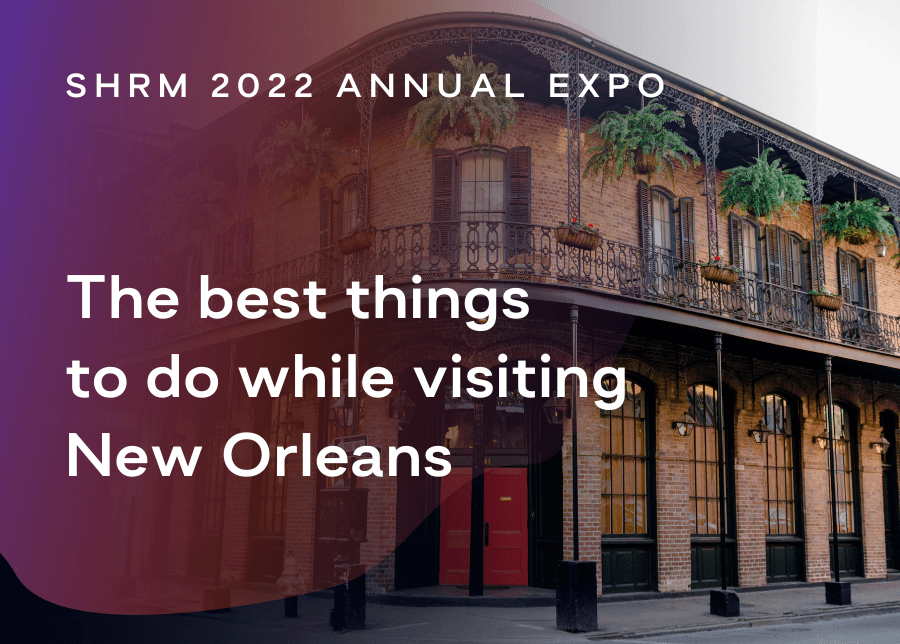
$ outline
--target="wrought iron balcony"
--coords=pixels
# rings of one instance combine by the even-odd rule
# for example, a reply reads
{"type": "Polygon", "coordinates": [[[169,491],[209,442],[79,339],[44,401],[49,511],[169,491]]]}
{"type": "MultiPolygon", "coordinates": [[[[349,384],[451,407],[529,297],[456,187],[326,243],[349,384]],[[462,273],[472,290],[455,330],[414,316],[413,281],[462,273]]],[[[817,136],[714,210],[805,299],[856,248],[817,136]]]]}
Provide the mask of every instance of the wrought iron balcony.
{"type": "MultiPolygon", "coordinates": [[[[817,309],[808,293],[743,276],[731,287],[702,279],[699,264],[601,237],[595,250],[576,250],[557,241],[554,227],[485,221],[413,224],[379,230],[372,248],[344,257],[330,248],[289,260],[236,279],[222,279],[219,284],[236,291],[251,286],[264,290],[270,298],[278,288],[290,287],[300,293],[312,280],[336,297],[355,281],[372,286],[376,275],[382,275],[386,284],[398,285],[419,274],[423,280],[494,280],[556,284],[690,311],[699,315],[724,317],[735,321],[896,355],[900,353],[900,319],[846,303],[838,313],[817,309]]],[[[132,321],[107,339],[114,354],[231,324],[250,323],[235,312],[220,320],[200,320],[198,291],[182,298],[181,312],[169,321],[146,320],[152,328],[136,326],[132,321]]]]}

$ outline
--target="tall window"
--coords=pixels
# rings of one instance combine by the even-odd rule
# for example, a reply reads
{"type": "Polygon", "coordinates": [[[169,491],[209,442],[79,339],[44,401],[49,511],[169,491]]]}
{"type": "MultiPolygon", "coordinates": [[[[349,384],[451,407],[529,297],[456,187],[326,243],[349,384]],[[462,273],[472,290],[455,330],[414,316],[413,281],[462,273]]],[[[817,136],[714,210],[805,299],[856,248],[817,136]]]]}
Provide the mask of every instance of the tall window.
{"type": "Polygon", "coordinates": [[[505,166],[506,156],[498,151],[488,155],[476,149],[461,156],[461,177],[459,214],[462,221],[503,221],[506,213],[505,166]]]}
{"type": "Polygon", "coordinates": [[[671,255],[675,255],[675,238],[676,228],[674,220],[674,212],[672,200],[657,190],[651,190],[651,206],[653,221],[653,238],[655,251],[671,255]]]}
{"type": "Polygon", "coordinates": [[[716,412],[717,396],[714,388],[707,385],[697,385],[688,388],[689,413],[696,423],[691,436],[690,487],[691,521],[693,534],[719,534],[727,518],[720,519],[718,467],[719,455],[716,425],[716,412]]]}
{"type": "MultiPolygon", "coordinates": [[[[286,495],[285,476],[276,476],[276,459],[270,458],[269,465],[258,477],[258,487],[255,495],[253,513],[251,517],[251,524],[256,534],[280,534],[284,532],[286,495]]],[[[291,398],[289,393],[271,401],[271,410],[263,436],[268,444],[270,455],[275,455],[278,447],[287,444],[283,425],[291,398]]],[[[258,462],[259,454],[258,448],[255,448],[254,463],[258,462]]]]}
{"type": "Polygon", "coordinates": [[[863,260],[857,256],[838,248],[837,257],[839,280],[839,290],[845,302],[863,308],[877,310],[877,297],[875,267],[875,261],[871,258],[863,260]]]}
{"type": "Polygon", "coordinates": [[[759,280],[763,279],[762,268],[762,262],[760,248],[760,230],[757,224],[749,220],[731,213],[729,216],[730,234],[731,262],[743,271],[743,275],[749,278],[759,280]]]}
{"type": "Polygon", "coordinates": [[[765,499],[767,511],[767,534],[784,535],[794,535],[797,531],[793,453],[794,427],[794,411],[790,402],[776,393],[762,397],[763,420],[774,433],[768,435],[766,453],[766,486],[765,499]]]}
{"type": "MultiPolygon", "coordinates": [[[[842,534],[852,534],[856,533],[855,518],[855,507],[854,472],[851,447],[852,431],[850,413],[840,405],[833,405],[832,425],[835,436],[835,482],[837,501],[837,509],[838,531],[842,534]]],[[[834,499],[831,494],[831,488],[829,484],[829,502],[834,506],[834,499]]]]}
{"type": "MultiPolygon", "coordinates": [[[[626,402],[618,409],[604,413],[600,424],[601,458],[601,523],[603,535],[623,535],[644,534],[648,532],[648,479],[649,455],[646,421],[646,393],[639,384],[626,380],[626,402]]],[[[603,385],[610,388],[613,383],[607,382],[603,385]]]]}

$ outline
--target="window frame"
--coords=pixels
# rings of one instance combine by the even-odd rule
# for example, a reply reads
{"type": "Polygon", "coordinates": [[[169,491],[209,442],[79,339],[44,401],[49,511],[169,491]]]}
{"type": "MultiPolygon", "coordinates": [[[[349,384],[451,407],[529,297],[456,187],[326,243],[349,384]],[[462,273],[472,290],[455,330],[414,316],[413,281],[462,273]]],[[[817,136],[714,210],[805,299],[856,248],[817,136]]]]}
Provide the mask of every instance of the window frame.
{"type": "Polygon", "coordinates": [[[343,179],[340,183],[338,189],[338,198],[337,200],[338,210],[336,218],[336,227],[338,231],[337,238],[343,237],[351,232],[358,222],[358,215],[359,211],[358,204],[358,176],[354,174],[343,179]],[[344,217],[345,215],[345,194],[348,188],[355,188],[357,201],[354,211],[355,215],[353,224],[349,229],[345,227],[344,217]]]}

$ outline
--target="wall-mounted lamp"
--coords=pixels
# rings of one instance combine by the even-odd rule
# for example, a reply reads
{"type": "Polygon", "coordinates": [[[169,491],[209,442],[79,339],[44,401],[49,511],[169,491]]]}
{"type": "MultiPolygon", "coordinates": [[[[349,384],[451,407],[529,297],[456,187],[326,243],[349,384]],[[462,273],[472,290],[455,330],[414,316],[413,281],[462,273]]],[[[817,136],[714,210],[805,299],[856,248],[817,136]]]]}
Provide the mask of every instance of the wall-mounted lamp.
{"type": "MultiPolygon", "coordinates": [[[[820,434],[814,437],[813,438],[813,442],[818,445],[819,448],[823,450],[827,449],[829,444],[829,437],[827,429],[820,434]]],[[[836,440],[842,440],[842,436],[840,433],[840,429],[836,434],[836,440]]]]}
{"type": "Polygon", "coordinates": [[[399,427],[402,431],[404,425],[407,425],[411,420],[416,406],[414,402],[406,395],[406,391],[402,391],[400,397],[396,399],[392,398],[389,399],[389,405],[388,414],[390,418],[396,418],[399,427]]]}
{"type": "Polygon", "coordinates": [[[360,157],[360,151],[358,147],[354,147],[349,150],[349,161],[351,165],[359,165],[360,157]]]}
{"type": "Polygon", "coordinates": [[[756,428],[748,431],[748,436],[752,436],[756,443],[761,444],[767,441],[768,436],[775,433],[763,420],[760,420],[756,428]]]}
{"type": "Polygon", "coordinates": [[[882,432],[878,440],[870,443],[870,448],[874,449],[876,453],[880,455],[887,451],[890,446],[890,442],[885,438],[883,432],[882,432]]]}
{"type": "Polygon", "coordinates": [[[698,190],[701,196],[707,196],[706,184],[706,180],[704,176],[704,178],[697,182],[698,190]]]}
{"type": "Polygon", "coordinates": [[[350,428],[353,424],[353,403],[349,396],[346,395],[347,387],[347,380],[341,382],[341,396],[334,401],[331,406],[331,411],[333,419],[336,425],[343,429],[350,428]]]}
{"type": "Polygon", "coordinates": [[[287,410],[281,425],[285,435],[292,436],[296,430],[304,430],[304,420],[295,421],[293,420],[291,411],[287,410]]]}
{"type": "Polygon", "coordinates": [[[879,257],[886,257],[887,247],[884,242],[884,240],[880,238],[878,242],[875,246],[876,255],[879,257]]]}
{"type": "Polygon", "coordinates": [[[571,403],[569,399],[564,397],[557,396],[548,398],[543,407],[548,422],[553,425],[561,425],[565,418],[571,418],[571,403]]]}
{"type": "Polygon", "coordinates": [[[672,423],[674,429],[681,437],[686,437],[691,435],[696,424],[696,422],[690,414],[686,413],[672,423]]]}

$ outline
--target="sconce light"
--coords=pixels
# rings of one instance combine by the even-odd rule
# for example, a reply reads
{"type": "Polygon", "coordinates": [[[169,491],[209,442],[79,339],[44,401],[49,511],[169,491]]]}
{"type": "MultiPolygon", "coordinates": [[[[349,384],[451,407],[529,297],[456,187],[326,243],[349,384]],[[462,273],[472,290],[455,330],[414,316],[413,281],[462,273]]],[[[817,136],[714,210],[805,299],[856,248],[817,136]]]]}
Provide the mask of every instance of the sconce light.
{"type": "Polygon", "coordinates": [[[758,426],[754,429],[748,431],[748,436],[752,436],[757,444],[765,443],[769,435],[774,434],[774,431],[762,420],[760,420],[758,426]]]}
{"type": "Polygon", "coordinates": [[[696,422],[690,414],[685,413],[675,421],[672,424],[675,431],[682,437],[686,437],[691,435],[696,424],[696,422]]]}
{"type": "Polygon", "coordinates": [[[870,443],[870,447],[874,449],[876,453],[880,455],[887,451],[890,446],[890,442],[885,438],[883,432],[882,432],[878,440],[870,443]]]}
{"type": "Polygon", "coordinates": [[[388,414],[390,418],[396,418],[399,427],[402,431],[404,425],[407,425],[411,420],[416,406],[414,402],[407,396],[405,391],[402,391],[400,397],[396,400],[392,398],[389,401],[389,407],[388,414]]]}
{"type": "Polygon", "coordinates": [[[341,396],[334,401],[331,406],[331,411],[333,419],[336,425],[344,429],[351,427],[353,423],[352,402],[346,394],[347,386],[347,380],[341,382],[341,396]]]}
{"type": "Polygon", "coordinates": [[[706,181],[705,176],[704,178],[697,182],[698,189],[701,196],[707,196],[706,185],[706,181]]]}
{"type": "Polygon", "coordinates": [[[297,429],[304,430],[304,420],[295,421],[293,420],[291,411],[287,410],[285,414],[284,419],[281,424],[285,434],[288,436],[292,436],[297,429]]]}
{"type": "Polygon", "coordinates": [[[878,243],[875,246],[876,255],[879,257],[886,257],[887,248],[884,242],[883,238],[880,238],[878,243]]]}
{"type": "Polygon", "coordinates": [[[543,407],[548,422],[553,425],[561,425],[565,418],[571,418],[571,404],[570,399],[558,396],[548,398],[543,407]]]}
{"type": "MultiPolygon", "coordinates": [[[[829,444],[829,437],[827,429],[818,435],[813,438],[813,442],[818,445],[820,449],[824,450],[828,448],[829,444]]],[[[835,434],[836,440],[843,440],[843,436],[840,429],[836,429],[835,434]]]]}
{"type": "Polygon", "coordinates": [[[349,150],[349,157],[351,165],[359,165],[360,157],[360,151],[358,147],[354,147],[349,150]]]}

